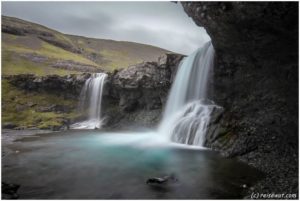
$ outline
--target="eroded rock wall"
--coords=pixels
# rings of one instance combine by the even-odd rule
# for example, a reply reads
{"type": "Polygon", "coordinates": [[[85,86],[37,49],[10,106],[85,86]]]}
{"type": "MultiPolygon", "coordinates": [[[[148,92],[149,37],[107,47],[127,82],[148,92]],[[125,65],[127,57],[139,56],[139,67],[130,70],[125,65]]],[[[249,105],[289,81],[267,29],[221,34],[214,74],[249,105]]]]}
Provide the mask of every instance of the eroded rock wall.
{"type": "Polygon", "coordinates": [[[67,98],[72,98],[77,99],[80,93],[82,87],[86,80],[86,79],[90,77],[90,73],[85,73],[83,74],[74,74],[65,76],[53,75],[41,76],[37,76],[33,74],[27,74],[11,75],[3,76],[2,78],[7,80],[13,85],[17,87],[26,91],[46,92],[53,94],[62,95],[67,98]]]}
{"type": "MultiPolygon", "coordinates": [[[[102,111],[105,118],[105,124],[104,128],[111,129],[132,129],[138,127],[153,127],[159,122],[163,107],[166,101],[168,92],[179,64],[184,55],[169,53],[160,57],[157,62],[146,62],[131,66],[127,68],[109,73],[104,87],[102,111]]],[[[90,73],[84,73],[82,74],[75,74],[64,76],[53,75],[43,76],[38,76],[31,74],[26,74],[3,76],[9,83],[16,87],[25,91],[51,94],[68,99],[79,101],[81,90],[85,82],[91,75],[90,73]]],[[[50,103],[50,106],[44,106],[39,112],[47,112],[52,111],[64,113],[66,109],[65,107],[58,108],[56,103],[50,103]]],[[[84,116],[72,120],[77,121],[86,117],[84,116]]],[[[73,123],[70,119],[67,123],[73,123]]],[[[67,112],[71,112],[69,107],[67,112]]],[[[76,111],[76,108],[71,109],[76,111]]]]}
{"type": "Polygon", "coordinates": [[[183,55],[173,54],[169,53],[160,57],[157,62],[146,62],[132,66],[122,70],[116,71],[109,76],[109,81],[106,88],[107,90],[104,100],[104,112],[107,117],[107,122],[106,126],[112,128],[126,128],[131,129],[137,127],[152,127],[157,125],[161,117],[162,110],[165,104],[170,87],[173,80],[179,64],[183,57],[183,55]]]}

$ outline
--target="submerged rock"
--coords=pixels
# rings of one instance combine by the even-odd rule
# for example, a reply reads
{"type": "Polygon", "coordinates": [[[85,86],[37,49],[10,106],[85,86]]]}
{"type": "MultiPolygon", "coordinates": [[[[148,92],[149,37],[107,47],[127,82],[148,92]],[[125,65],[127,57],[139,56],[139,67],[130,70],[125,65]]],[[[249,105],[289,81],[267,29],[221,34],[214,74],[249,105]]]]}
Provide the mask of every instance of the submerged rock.
{"type": "Polygon", "coordinates": [[[178,179],[174,176],[176,175],[172,174],[167,176],[161,177],[157,177],[149,178],[146,182],[146,184],[151,185],[155,185],[153,186],[160,185],[166,185],[166,184],[171,182],[173,183],[178,181],[178,179]]]}
{"type": "Polygon", "coordinates": [[[2,199],[17,199],[19,198],[19,194],[18,196],[17,192],[20,187],[20,185],[16,184],[11,184],[4,182],[2,182],[2,199]]]}

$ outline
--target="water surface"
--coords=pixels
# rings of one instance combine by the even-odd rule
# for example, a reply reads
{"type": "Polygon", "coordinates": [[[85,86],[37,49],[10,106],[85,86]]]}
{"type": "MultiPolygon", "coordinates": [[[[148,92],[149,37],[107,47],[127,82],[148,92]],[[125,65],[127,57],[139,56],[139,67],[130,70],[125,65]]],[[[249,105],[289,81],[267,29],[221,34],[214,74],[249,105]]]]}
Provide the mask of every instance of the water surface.
{"type": "Polygon", "coordinates": [[[2,159],[2,180],[11,183],[21,184],[19,191],[20,199],[202,199],[225,198],[243,198],[243,185],[252,186],[262,175],[256,170],[244,164],[231,159],[226,159],[211,151],[202,149],[187,149],[183,146],[171,145],[153,133],[106,133],[98,131],[84,131],[72,131],[38,135],[38,137],[26,138],[5,146],[13,151],[2,159]],[[145,183],[148,178],[164,176],[174,174],[179,181],[162,186],[150,186],[145,183]]]}

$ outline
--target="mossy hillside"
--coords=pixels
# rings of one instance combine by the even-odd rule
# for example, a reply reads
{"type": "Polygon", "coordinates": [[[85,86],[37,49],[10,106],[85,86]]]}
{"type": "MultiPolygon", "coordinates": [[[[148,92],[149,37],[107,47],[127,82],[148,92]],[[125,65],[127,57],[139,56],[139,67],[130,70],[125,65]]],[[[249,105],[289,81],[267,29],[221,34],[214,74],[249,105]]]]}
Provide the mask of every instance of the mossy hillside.
{"type": "Polygon", "coordinates": [[[23,33],[20,35],[33,35],[43,37],[47,36],[52,38],[52,41],[55,41],[61,44],[64,44],[65,46],[74,47],[72,40],[71,40],[63,34],[57,31],[35,23],[12,17],[2,16],[2,23],[6,29],[11,29],[16,30],[20,33],[23,33]]]}
{"type": "Polygon", "coordinates": [[[62,126],[67,119],[72,120],[81,116],[76,112],[76,108],[79,101],[71,99],[67,99],[58,96],[44,93],[28,92],[21,90],[13,86],[6,80],[2,78],[2,124],[8,123],[12,123],[19,127],[27,127],[25,128],[36,127],[42,129],[50,128],[54,126],[62,126]],[[67,113],[47,112],[39,112],[38,108],[52,105],[55,103],[64,106],[74,108],[71,112],[67,113]]]}
{"type": "MultiPolygon", "coordinates": [[[[67,35],[40,25],[15,18],[2,16],[2,75],[31,74],[42,76],[53,74],[60,75],[76,74],[90,69],[84,67],[80,69],[72,66],[74,63],[89,66],[93,66],[102,70],[111,71],[115,69],[122,68],[139,63],[143,61],[154,61],[161,55],[169,51],[163,49],[147,45],[135,43],[82,37],[67,35]],[[62,64],[55,69],[52,65],[57,63],[62,64]]],[[[12,123],[19,127],[30,127],[47,128],[61,125],[68,119],[73,119],[79,116],[76,111],[77,104],[78,100],[71,100],[44,93],[23,91],[11,85],[4,79],[2,79],[2,123],[12,123]],[[69,113],[47,112],[41,112],[40,107],[46,107],[54,104],[72,107],[69,113]]]]}
{"type": "Polygon", "coordinates": [[[117,41],[102,39],[88,38],[86,37],[69,35],[69,38],[73,40],[73,44],[81,49],[86,56],[90,58],[92,54],[95,62],[102,66],[105,70],[111,71],[115,69],[124,68],[145,61],[157,61],[158,57],[170,51],[165,50],[160,48],[149,45],[132,42],[122,41],[117,41]]]}
{"type": "Polygon", "coordinates": [[[138,64],[136,63],[141,63],[143,60],[136,58],[129,57],[127,52],[118,51],[108,50],[104,50],[99,53],[109,60],[106,65],[110,67],[109,68],[108,70],[110,71],[121,68],[125,68],[131,65],[138,64]]]}
{"type": "MultiPolygon", "coordinates": [[[[125,68],[132,65],[146,61],[157,60],[160,54],[159,52],[155,57],[152,54],[141,56],[138,54],[138,50],[143,51],[137,46],[148,46],[146,45],[136,44],[137,47],[126,46],[126,48],[122,47],[118,44],[113,44],[117,41],[111,41],[108,44],[106,40],[98,39],[93,39],[77,36],[71,36],[74,44],[82,50],[84,55],[89,58],[94,57],[93,59],[96,63],[100,65],[103,70],[112,71],[116,69],[125,68]]],[[[120,43],[125,43],[123,42],[117,42],[120,43]]],[[[160,53],[163,54],[163,52],[160,53]]]]}
{"type": "MultiPolygon", "coordinates": [[[[116,69],[123,68],[145,61],[156,61],[159,56],[170,51],[149,45],[131,42],[102,39],[89,38],[80,36],[67,35],[38,24],[11,17],[2,16],[2,52],[7,51],[13,52],[20,55],[25,54],[34,54],[46,57],[52,60],[65,61],[71,61],[93,66],[108,71],[112,71],[116,69]]],[[[4,62],[4,69],[9,63],[4,62]]],[[[31,73],[35,73],[36,68],[33,68],[31,73]]],[[[9,74],[13,73],[12,69],[9,74]]],[[[56,74],[54,73],[48,72],[51,74],[56,74]]]]}
{"type": "Polygon", "coordinates": [[[57,61],[61,61],[66,60],[76,62],[87,65],[91,65],[97,67],[98,65],[82,56],[65,50],[40,40],[41,39],[35,39],[30,36],[17,36],[9,34],[3,34],[4,41],[2,44],[2,72],[4,75],[8,75],[28,73],[39,75],[47,75],[51,74],[64,75],[70,74],[79,73],[78,71],[62,69],[52,67],[51,65],[57,61]],[[34,62],[23,55],[27,54],[44,57],[46,61],[40,62],[34,62]]]}
{"type": "Polygon", "coordinates": [[[19,56],[19,55],[14,52],[4,50],[6,51],[2,51],[2,75],[6,75],[27,74],[33,74],[41,76],[52,74],[61,75],[61,76],[65,75],[74,74],[81,73],[77,71],[72,71],[68,70],[55,68],[51,67],[48,63],[41,63],[33,62],[24,58],[19,56]]]}
{"type": "Polygon", "coordinates": [[[80,63],[89,65],[98,66],[96,63],[78,54],[73,53],[69,51],[65,50],[61,48],[48,43],[41,40],[32,36],[9,36],[12,34],[3,34],[5,38],[9,38],[6,40],[4,39],[2,43],[2,50],[15,52],[21,54],[34,54],[46,57],[50,59],[61,60],[69,60],[80,63]],[[30,43],[26,41],[30,41],[32,43],[30,43]],[[31,44],[34,43],[36,44],[31,44]]]}

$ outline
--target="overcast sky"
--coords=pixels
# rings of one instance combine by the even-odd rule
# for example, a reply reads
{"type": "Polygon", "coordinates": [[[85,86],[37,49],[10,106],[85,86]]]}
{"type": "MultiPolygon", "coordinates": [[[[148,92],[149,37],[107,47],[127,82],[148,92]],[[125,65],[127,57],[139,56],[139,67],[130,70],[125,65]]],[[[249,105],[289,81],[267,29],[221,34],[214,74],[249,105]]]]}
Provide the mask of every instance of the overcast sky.
{"type": "Polygon", "coordinates": [[[185,54],[189,54],[209,40],[209,37],[204,29],[195,25],[191,18],[183,11],[182,5],[169,2],[2,2],[2,15],[12,16],[44,25],[50,28],[55,29],[61,32],[69,34],[98,38],[137,42],[156,46],[176,52],[185,54]]]}

